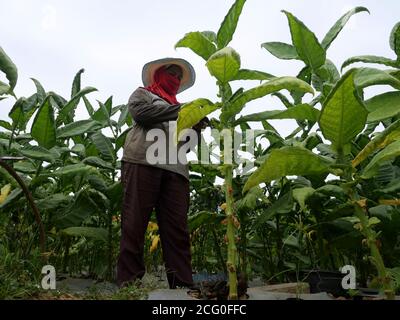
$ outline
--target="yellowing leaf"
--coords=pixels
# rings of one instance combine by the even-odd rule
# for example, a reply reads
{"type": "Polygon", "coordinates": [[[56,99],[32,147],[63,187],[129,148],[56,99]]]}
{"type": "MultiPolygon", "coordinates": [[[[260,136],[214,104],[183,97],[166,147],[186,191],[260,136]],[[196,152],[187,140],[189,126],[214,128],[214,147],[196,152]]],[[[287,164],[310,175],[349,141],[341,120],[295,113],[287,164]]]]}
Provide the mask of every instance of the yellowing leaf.
{"type": "Polygon", "coordinates": [[[154,231],[158,230],[158,226],[157,223],[153,222],[150,221],[148,224],[147,231],[151,232],[154,231]]]}
{"type": "Polygon", "coordinates": [[[0,199],[0,204],[2,204],[6,199],[11,190],[11,186],[12,185],[8,184],[4,186],[3,186],[1,190],[0,199]]]}
{"type": "Polygon", "coordinates": [[[359,206],[363,208],[366,208],[367,206],[367,199],[362,199],[357,201],[356,201],[359,206]]]}
{"type": "Polygon", "coordinates": [[[154,252],[157,248],[158,244],[160,240],[160,236],[159,235],[155,235],[152,240],[152,243],[150,249],[150,253],[154,252]]]}

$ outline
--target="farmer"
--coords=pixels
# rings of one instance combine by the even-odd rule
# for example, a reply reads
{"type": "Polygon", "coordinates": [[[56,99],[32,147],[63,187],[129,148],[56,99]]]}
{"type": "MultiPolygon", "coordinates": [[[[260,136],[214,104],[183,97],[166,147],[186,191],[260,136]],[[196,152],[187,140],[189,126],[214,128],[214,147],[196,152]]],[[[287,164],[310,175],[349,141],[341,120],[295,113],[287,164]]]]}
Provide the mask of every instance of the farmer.
{"type": "MultiPolygon", "coordinates": [[[[143,277],[145,273],[145,267],[143,259],[145,234],[151,214],[155,208],[161,240],[162,249],[168,281],[170,288],[183,287],[189,287],[193,286],[191,262],[190,241],[187,222],[187,215],[189,204],[189,175],[187,163],[169,161],[168,156],[168,138],[174,122],[177,118],[181,105],[177,100],[176,95],[192,86],[195,81],[195,72],[192,66],[185,60],[176,58],[165,58],[147,63],[143,68],[142,79],[144,86],[135,90],[129,99],[128,106],[131,115],[135,123],[126,138],[121,165],[121,179],[124,191],[123,198],[120,252],[117,268],[117,281],[119,286],[123,286],[143,277]],[[166,161],[156,163],[152,158],[155,152],[148,152],[149,147],[156,141],[147,141],[146,134],[165,133],[167,139],[157,138],[166,145],[158,151],[160,158],[166,157],[166,161]]],[[[200,128],[204,128],[204,124],[200,123],[200,128]]],[[[198,125],[195,129],[200,130],[198,125]]]]}

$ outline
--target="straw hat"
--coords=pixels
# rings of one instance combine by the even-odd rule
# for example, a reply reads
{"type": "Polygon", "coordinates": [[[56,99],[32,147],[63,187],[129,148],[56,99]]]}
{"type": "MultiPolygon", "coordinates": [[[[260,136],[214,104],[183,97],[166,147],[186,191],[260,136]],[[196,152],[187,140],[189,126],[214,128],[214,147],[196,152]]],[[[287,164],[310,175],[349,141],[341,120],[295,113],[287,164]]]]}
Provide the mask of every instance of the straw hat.
{"type": "Polygon", "coordinates": [[[195,72],[193,67],[190,63],[183,59],[179,58],[164,58],[160,59],[146,63],[143,68],[142,73],[142,79],[144,86],[148,86],[152,83],[154,75],[157,69],[163,66],[168,65],[174,64],[180,66],[183,72],[178,93],[179,93],[187,89],[193,85],[195,81],[195,72]]]}

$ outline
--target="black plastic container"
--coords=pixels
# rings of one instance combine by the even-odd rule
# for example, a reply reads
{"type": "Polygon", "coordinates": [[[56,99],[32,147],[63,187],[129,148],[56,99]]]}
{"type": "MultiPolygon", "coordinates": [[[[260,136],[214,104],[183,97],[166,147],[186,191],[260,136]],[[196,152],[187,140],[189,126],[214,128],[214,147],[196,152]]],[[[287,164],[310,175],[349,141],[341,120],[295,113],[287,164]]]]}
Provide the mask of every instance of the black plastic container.
{"type": "Polygon", "coordinates": [[[325,292],[332,294],[336,297],[341,296],[348,296],[347,290],[343,289],[342,284],[342,280],[345,275],[338,271],[309,270],[302,271],[304,281],[308,282],[310,287],[310,293],[314,293],[325,292]]]}

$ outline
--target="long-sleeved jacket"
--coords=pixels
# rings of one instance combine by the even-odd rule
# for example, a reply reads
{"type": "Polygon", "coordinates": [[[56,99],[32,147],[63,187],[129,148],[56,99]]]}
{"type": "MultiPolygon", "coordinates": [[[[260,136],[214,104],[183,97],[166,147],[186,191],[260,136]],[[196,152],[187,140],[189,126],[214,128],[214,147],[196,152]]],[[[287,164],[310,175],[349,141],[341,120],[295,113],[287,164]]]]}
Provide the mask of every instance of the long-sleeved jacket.
{"type": "MultiPolygon", "coordinates": [[[[181,163],[175,155],[170,155],[169,149],[173,142],[173,128],[170,128],[170,121],[176,121],[181,105],[179,104],[174,105],[169,103],[160,97],[141,87],[133,92],[129,99],[128,106],[129,111],[134,121],[132,129],[128,132],[124,146],[122,161],[140,164],[150,165],[180,174],[189,180],[189,173],[187,164],[181,163]],[[163,132],[165,136],[165,141],[158,142],[158,136],[163,132]],[[154,163],[155,158],[162,161],[154,163]],[[148,138],[146,142],[146,135],[150,135],[148,138]]],[[[179,142],[177,148],[178,151],[185,142],[179,142]]]]}

